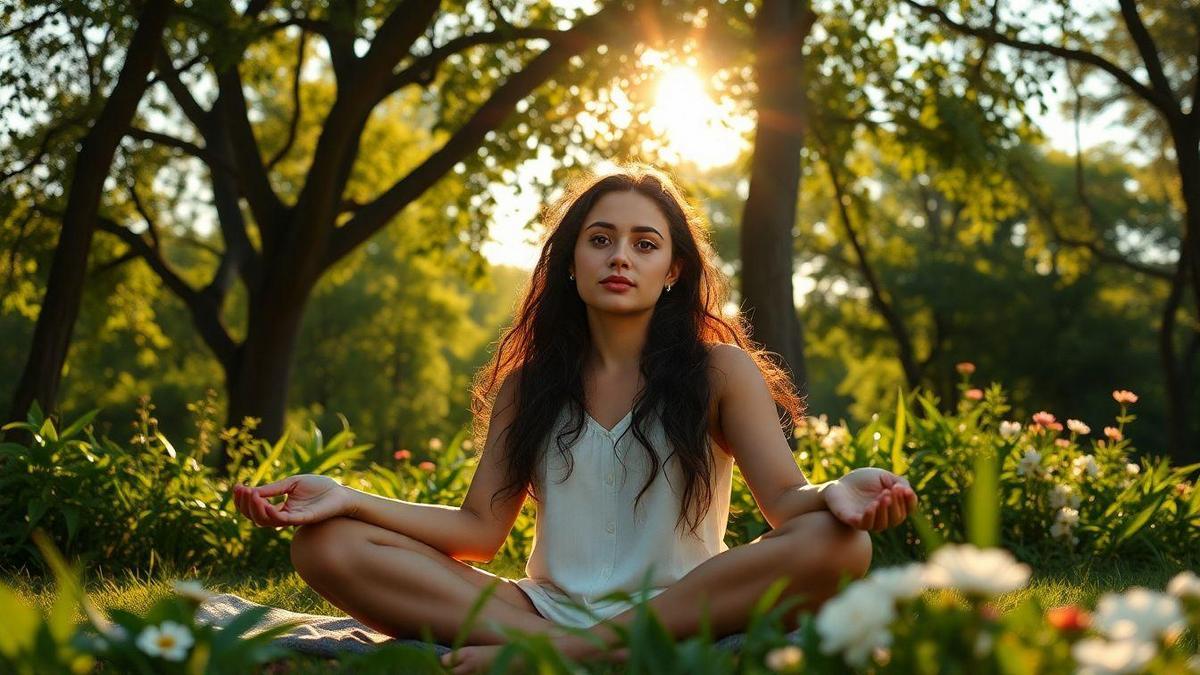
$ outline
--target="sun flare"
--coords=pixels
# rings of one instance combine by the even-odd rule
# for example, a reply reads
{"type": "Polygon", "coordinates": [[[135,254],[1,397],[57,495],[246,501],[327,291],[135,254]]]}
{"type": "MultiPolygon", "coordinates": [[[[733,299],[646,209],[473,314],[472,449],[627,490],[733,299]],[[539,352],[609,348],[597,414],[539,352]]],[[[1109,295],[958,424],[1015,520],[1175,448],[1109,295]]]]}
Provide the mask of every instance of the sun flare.
{"type": "Polygon", "coordinates": [[[752,122],[726,105],[718,104],[710,95],[701,76],[694,68],[684,65],[669,65],[663,68],[659,77],[653,105],[649,112],[649,121],[653,130],[662,135],[662,153],[693,162],[703,169],[726,165],[734,161],[747,144],[744,135],[752,126],[752,122]]]}

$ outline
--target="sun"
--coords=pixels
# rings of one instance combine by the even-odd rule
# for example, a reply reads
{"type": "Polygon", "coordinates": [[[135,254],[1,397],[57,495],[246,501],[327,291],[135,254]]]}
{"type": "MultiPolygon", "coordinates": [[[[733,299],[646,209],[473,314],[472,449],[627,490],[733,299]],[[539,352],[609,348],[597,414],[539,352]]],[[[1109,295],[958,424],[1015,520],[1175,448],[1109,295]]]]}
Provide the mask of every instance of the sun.
{"type": "Polygon", "coordinates": [[[753,125],[752,121],[732,109],[713,100],[702,77],[693,67],[686,65],[665,65],[660,71],[653,104],[649,111],[648,120],[652,129],[663,137],[660,152],[670,158],[692,161],[702,170],[731,164],[747,146],[745,134],[753,125]]]}

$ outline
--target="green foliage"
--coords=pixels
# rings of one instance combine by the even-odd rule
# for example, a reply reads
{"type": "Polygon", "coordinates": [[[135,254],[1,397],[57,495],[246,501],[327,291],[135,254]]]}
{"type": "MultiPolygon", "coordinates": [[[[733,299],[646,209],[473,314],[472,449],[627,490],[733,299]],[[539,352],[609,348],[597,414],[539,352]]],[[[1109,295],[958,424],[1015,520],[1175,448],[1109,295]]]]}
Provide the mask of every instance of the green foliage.
{"type": "Polygon", "coordinates": [[[111,620],[98,611],[82,588],[79,570],[70,568],[44,534],[39,531],[33,536],[43,557],[53,572],[58,591],[49,614],[43,615],[20,599],[10,588],[0,582],[0,611],[6,619],[6,630],[0,633],[0,671],[23,675],[92,672],[97,662],[125,673],[176,673],[192,675],[244,672],[258,664],[277,659],[288,652],[271,641],[295,625],[287,622],[251,634],[247,632],[261,619],[266,610],[260,607],[236,615],[222,629],[195,622],[195,611],[207,593],[197,585],[181,585],[177,594],[160,600],[142,615],[113,610],[111,620]],[[78,623],[73,619],[81,609],[87,620],[78,623]],[[167,632],[162,640],[151,639],[162,630],[167,632]]]}
{"type": "Polygon", "coordinates": [[[937,538],[1007,547],[1024,560],[1055,564],[1094,557],[1194,565],[1200,545],[1200,496],[1193,486],[1199,465],[1173,466],[1165,458],[1136,460],[1135,451],[1124,436],[1126,424],[1134,419],[1123,406],[1111,429],[1118,441],[1099,433],[1057,432],[1054,427],[1025,421],[1018,431],[1001,431],[1002,421],[1012,426],[1005,392],[993,384],[978,402],[964,396],[953,413],[942,413],[931,395],[918,391],[904,398],[898,418],[908,422],[899,427],[877,417],[856,433],[820,418],[810,418],[798,430],[797,458],[806,475],[814,482],[836,477],[862,466],[892,467],[896,429],[901,429],[908,478],[919,496],[920,517],[875,536],[878,549],[889,559],[913,558],[923,550],[921,524],[927,518],[937,538]],[[1000,509],[989,507],[993,495],[998,495],[1000,509]]]}

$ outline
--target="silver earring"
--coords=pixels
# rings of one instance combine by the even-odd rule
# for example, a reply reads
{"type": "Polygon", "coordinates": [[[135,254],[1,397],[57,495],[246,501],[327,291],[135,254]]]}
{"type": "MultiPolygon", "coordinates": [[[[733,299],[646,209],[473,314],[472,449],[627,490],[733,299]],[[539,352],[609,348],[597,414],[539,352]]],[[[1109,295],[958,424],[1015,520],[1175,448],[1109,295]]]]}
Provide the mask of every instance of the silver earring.
{"type": "Polygon", "coordinates": [[[572,282],[575,278],[573,274],[574,273],[569,273],[569,277],[572,282]]]}
{"type": "Polygon", "coordinates": [[[672,287],[672,284],[668,284],[666,287],[667,292],[670,292],[672,287]]]}

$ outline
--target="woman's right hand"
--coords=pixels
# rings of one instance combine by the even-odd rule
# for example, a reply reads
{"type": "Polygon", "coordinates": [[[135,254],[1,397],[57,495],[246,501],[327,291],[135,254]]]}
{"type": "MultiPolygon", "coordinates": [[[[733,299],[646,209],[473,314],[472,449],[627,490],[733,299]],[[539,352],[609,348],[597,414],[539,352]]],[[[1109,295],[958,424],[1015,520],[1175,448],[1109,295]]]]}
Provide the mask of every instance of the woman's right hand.
{"type": "Polygon", "coordinates": [[[233,499],[239,511],[259,526],[276,527],[316,523],[334,517],[352,514],[351,492],[335,480],[325,476],[302,474],[293,476],[265,485],[254,487],[235,485],[233,489],[233,499]],[[279,495],[287,495],[286,501],[279,505],[271,503],[267,498],[279,495]]]}

